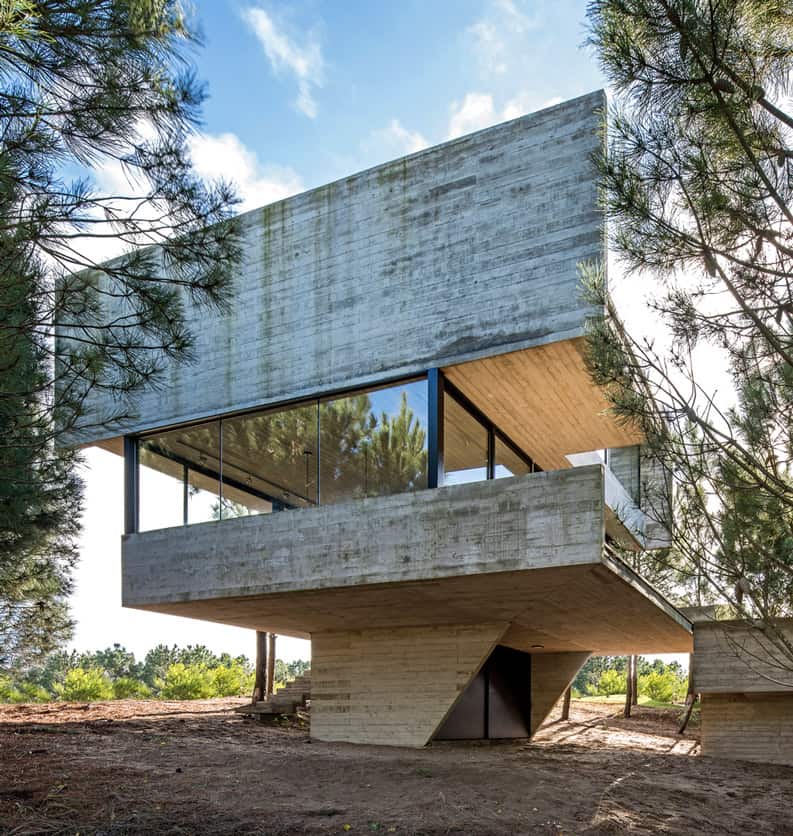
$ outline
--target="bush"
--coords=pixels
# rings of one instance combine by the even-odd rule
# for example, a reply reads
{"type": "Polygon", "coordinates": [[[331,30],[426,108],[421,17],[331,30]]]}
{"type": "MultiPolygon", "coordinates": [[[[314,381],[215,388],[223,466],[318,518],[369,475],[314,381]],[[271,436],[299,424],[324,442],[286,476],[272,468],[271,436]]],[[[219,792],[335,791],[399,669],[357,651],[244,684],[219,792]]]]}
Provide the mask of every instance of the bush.
{"type": "Polygon", "coordinates": [[[17,703],[23,701],[19,691],[14,685],[12,681],[9,677],[0,677],[0,703],[17,703]]]}
{"type": "Polygon", "coordinates": [[[226,666],[218,666],[210,671],[212,695],[217,697],[234,696],[251,693],[253,689],[253,675],[246,673],[241,663],[234,662],[226,666]]]}
{"type": "Polygon", "coordinates": [[[653,701],[666,703],[682,701],[685,697],[688,685],[688,679],[676,676],[672,671],[660,672],[654,671],[639,679],[639,693],[646,696],[653,701]]]}
{"type": "Polygon", "coordinates": [[[121,676],[112,683],[114,699],[146,699],[151,697],[151,691],[147,685],[139,680],[128,676],[121,676]]]}
{"type": "Polygon", "coordinates": [[[58,698],[64,701],[82,702],[113,699],[113,686],[104,671],[97,668],[73,668],[67,672],[62,683],[56,683],[54,687],[58,698]]]}
{"type": "Polygon", "coordinates": [[[166,699],[185,700],[208,698],[213,695],[212,677],[210,671],[202,664],[187,665],[180,662],[169,665],[163,678],[156,683],[161,696],[166,699]]]}
{"type": "Polygon", "coordinates": [[[30,703],[46,703],[52,701],[53,697],[45,688],[33,682],[24,681],[17,684],[17,688],[20,698],[19,702],[30,703]]]}
{"type": "Polygon", "coordinates": [[[601,673],[594,688],[590,686],[589,690],[596,695],[603,696],[609,696],[626,692],[626,675],[617,671],[609,668],[601,673]]]}

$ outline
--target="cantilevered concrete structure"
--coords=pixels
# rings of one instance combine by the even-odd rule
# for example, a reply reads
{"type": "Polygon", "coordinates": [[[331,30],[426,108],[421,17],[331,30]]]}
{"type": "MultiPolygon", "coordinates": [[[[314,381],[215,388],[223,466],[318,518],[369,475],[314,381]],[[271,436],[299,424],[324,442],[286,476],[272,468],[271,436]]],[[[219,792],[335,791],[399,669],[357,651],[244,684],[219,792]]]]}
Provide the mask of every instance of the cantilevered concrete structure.
{"type": "MultiPolygon", "coordinates": [[[[579,294],[579,264],[604,259],[605,236],[591,157],[599,142],[604,96],[598,92],[404,158],[242,216],[246,245],[231,313],[189,312],[198,339],[196,364],[171,367],[166,387],[141,395],[135,421],[71,439],[74,444],[97,444],[126,455],[128,532],[123,541],[123,604],[312,639],[312,734],[320,739],[422,746],[434,738],[530,736],[590,653],[690,652],[690,623],[606,548],[610,539],[634,550],[663,546],[668,535],[642,507],[648,486],[659,476],[641,454],[641,437],[609,415],[606,398],[586,374],[583,342],[586,318],[596,313],[579,294]]],[[[108,408],[98,396],[91,405],[99,417],[108,408]]]]}

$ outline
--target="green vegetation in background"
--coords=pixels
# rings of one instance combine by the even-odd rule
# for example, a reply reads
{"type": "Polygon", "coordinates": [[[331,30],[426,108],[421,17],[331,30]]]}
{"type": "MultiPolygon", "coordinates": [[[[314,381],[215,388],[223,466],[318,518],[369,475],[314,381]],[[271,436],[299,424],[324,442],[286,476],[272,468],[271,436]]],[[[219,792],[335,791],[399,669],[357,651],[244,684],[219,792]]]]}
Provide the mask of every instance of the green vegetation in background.
{"type": "MultiPolygon", "coordinates": [[[[650,662],[642,657],[638,657],[638,670],[639,700],[641,704],[653,703],[662,704],[680,703],[684,701],[688,685],[688,679],[679,663],[673,662],[668,664],[658,659],[650,662]]],[[[606,697],[626,694],[626,657],[594,657],[590,658],[577,675],[573,683],[573,690],[576,696],[606,697]]]]}
{"type": "MultiPolygon", "coordinates": [[[[58,652],[49,655],[42,665],[30,669],[16,678],[8,676],[0,677],[0,703],[48,702],[54,700],[78,702],[119,699],[141,699],[154,698],[183,700],[231,696],[247,696],[252,693],[254,678],[252,663],[244,656],[233,657],[226,653],[218,655],[201,645],[184,647],[159,645],[148,652],[142,662],[137,662],[133,653],[116,644],[112,647],[90,653],[58,652]]],[[[302,674],[310,668],[310,663],[302,660],[287,663],[279,659],[275,665],[275,686],[280,686],[302,674]]]]}

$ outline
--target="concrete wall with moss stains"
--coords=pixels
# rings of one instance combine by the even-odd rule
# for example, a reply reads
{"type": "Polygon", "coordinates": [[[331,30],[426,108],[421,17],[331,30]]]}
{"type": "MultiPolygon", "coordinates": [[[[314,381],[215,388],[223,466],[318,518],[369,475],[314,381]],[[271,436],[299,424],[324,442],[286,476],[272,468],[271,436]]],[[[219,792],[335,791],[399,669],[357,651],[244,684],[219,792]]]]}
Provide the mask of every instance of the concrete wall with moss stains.
{"type": "MultiPolygon", "coordinates": [[[[369,170],[244,215],[245,257],[240,267],[232,309],[227,315],[187,309],[197,336],[197,363],[170,367],[162,387],[136,396],[136,421],[73,434],[71,442],[86,443],[233,410],[371,383],[443,365],[582,335],[588,308],[579,297],[577,264],[604,256],[604,231],[591,156],[599,144],[604,94],[597,92],[369,170]]],[[[110,406],[97,395],[91,400],[92,418],[108,413],[110,406]]]]}

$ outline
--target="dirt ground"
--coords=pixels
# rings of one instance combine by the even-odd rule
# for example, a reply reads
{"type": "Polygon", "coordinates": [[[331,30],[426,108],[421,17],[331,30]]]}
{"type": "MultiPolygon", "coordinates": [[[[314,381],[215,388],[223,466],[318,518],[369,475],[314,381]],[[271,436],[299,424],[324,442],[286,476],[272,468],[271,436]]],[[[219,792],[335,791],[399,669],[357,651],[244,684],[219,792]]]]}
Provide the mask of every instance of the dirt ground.
{"type": "Polygon", "coordinates": [[[720,761],[699,756],[696,731],[680,738],[674,733],[674,712],[640,707],[631,721],[620,719],[615,705],[574,702],[570,723],[550,719],[532,742],[442,743],[420,751],[309,742],[305,721],[260,725],[228,712],[240,700],[208,700],[184,703],[127,701],[90,705],[0,706],[0,832],[11,834],[318,834],[335,833],[462,834],[569,833],[793,834],[793,768],[720,761]]]}

